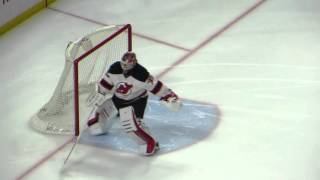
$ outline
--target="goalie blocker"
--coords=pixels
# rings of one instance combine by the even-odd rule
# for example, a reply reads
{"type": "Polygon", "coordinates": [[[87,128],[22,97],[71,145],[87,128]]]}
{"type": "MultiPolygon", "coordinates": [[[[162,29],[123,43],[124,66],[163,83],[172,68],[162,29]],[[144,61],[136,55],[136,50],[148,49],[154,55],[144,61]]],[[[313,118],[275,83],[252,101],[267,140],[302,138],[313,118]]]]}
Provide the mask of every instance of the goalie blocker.
{"type": "Polygon", "coordinates": [[[181,102],[175,93],[160,81],[154,78],[143,66],[138,63],[135,53],[131,52],[128,52],[123,55],[121,60],[116,62],[110,66],[108,71],[104,74],[97,86],[97,97],[91,97],[89,101],[95,101],[87,104],[95,104],[96,107],[90,116],[87,124],[88,124],[91,134],[96,135],[106,133],[109,126],[108,124],[118,113],[120,116],[120,121],[122,126],[127,133],[139,140],[139,144],[142,149],[142,154],[146,155],[150,155],[154,153],[158,147],[158,143],[151,134],[148,127],[143,123],[143,118],[148,98],[148,91],[160,98],[160,102],[173,111],[178,111],[181,106],[181,102]],[[112,93],[112,98],[105,100],[101,105],[101,99],[103,100],[104,95],[107,95],[112,93]]]}

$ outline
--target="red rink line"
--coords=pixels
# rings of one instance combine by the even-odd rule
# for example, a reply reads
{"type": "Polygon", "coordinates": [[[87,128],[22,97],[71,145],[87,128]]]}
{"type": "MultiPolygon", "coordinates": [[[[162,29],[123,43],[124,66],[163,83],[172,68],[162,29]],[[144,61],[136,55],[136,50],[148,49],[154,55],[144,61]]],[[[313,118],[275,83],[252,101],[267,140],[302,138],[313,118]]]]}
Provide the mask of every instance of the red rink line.
{"type": "Polygon", "coordinates": [[[16,178],[16,180],[20,180],[22,179],[33,171],[39,167],[48,160],[56,154],[74,140],[74,137],[71,138],[63,144],[44,157],[35,164],[28,169],[26,171],[16,178]]]}
{"type": "MultiPolygon", "coordinates": [[[[267,0],[261,0],[248,9],[233,20],[225,26],[201,43],[192,50],[183,56],[179,59],[157,76],[157,78],[163,77],[166,74],[170,71],[193,55],[195,53],[206,45],[214,39],[221,35],[224,32],[229,29],[235,24],[262,4],[267,0]]],[[[70,139],[43,158],[34,165],[28,169],[26,171],[16,178],[16,180],[21,180],[33,171],[39,167],[51,158],[61,150],[65,148],[67,145],[73,141],[73,138],[70,139]]],[[[102,25],[106,25],[99,22],[92,20],[88,19],[65,12],[51,8],[50,9],[76,17],[98,24],[102,25]]]]}
{"type": "MultiPolygon", "coordinates": [[[[190,49],[183,47],[167,42],[153,38],[148,36],[133,32],[132,34],[138,37],[151,41],[168,46],[173,48],[178,49],[185,51],[191,51],[190,49]]],[[[109,25],[98,21],[97,21],[84,17],[73,14],[65,11],[50,7],[48,7],[48,9],[64,14],[80,19],[96,24],[104,26],[105,26],[109,25]]]]}
{"type": "Polygon", "coordinates": [[[249,14],[257,8],[267,0],[261,0],[252,6],[248,9],[233,20],[226,25],[222,27],[222,28],[212,35],[205,40],[189,52],[184,55],[159,74],[156,76],[159,78],[163,77],[166,74],[174,68],[186,60],[202,48],[210,42],[221,35],[222,34],[229,29],[238,22],[249,14]]]}

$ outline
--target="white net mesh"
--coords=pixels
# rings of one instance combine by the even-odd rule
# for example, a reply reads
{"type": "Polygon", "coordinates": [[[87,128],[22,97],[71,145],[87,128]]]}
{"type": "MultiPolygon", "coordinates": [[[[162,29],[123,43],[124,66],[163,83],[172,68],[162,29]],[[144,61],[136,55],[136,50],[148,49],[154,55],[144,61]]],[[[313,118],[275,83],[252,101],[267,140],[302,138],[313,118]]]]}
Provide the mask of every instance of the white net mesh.
{"type": "Polygon", "coordinates": [[[99,81],[103,74],[113,62],[120,60],[122,55],[129,50],[128,31],[126,30],[114,36],[123,26],[109,26],[96,30],[96,31],[85,36],[74,42],[70,42],[67,47],[65,57],[66,57],[65,66],[62,74],[51,98],[31,119],[31,127],[41,132],[53,134],[74,134],[75,128],[75,123],[74,82],[74,76],[78,76],[79,105],[80,119],[80,125],[85,120],[90,112],[91,107],[87,107],[85,101],[91,93],[95,93],[95,84],[99,81]],[[78,74],[74,74],[74,60],[78,61],[78,74]],[[111,40],[105,43],[106,39],[110,39],[112,36],[111,40]],[[85,54],[87,55],[83,58],[81,58],[85,54]]]}

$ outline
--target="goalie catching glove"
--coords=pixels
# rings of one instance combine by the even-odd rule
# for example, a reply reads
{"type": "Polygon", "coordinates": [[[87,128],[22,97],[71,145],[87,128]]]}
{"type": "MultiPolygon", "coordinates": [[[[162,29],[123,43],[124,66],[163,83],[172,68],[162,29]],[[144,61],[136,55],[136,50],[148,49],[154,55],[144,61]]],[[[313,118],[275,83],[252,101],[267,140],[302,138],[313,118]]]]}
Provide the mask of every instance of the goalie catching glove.
{"type": "Polygon", "coordinates": [[[174,92],[170,90],[169,93],[161,97],[160,100],[161,104],[162,104],[170,110],[173,111],[178,111],[180,108],[182,104],[179,98],[174,92]]]}

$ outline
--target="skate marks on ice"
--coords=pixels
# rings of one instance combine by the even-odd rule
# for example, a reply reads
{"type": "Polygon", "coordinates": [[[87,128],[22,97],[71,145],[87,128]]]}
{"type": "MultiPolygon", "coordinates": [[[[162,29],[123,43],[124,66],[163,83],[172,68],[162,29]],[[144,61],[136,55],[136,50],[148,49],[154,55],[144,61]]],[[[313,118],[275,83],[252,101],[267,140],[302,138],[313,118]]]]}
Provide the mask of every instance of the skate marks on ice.
{"type": "Polygon", "coordinates": [[[188,165],[178,162],[163,163],[156,160],[157,156],[153,156],[149,157],[141,156],[131,153],[117,151],[80,144],[79,143],[79,147],[75,150],[74,155],[70,159],[65,167],[60,172],[58,180],[104,180],[112,180],[143,179],[157,179],[155,175],[160,174],[161,179],[167,179],[172,176],[178,172],[183,172],[188,166],[188,165]]]}
{"type": "MultiPolygon", "coordinates": [[[[176,112],[171,112],[159,103],[157,99],[153,97],[149,97],[149,102],[145,114],[144,120],[146,125],[149,127],[152,134],[159,142],[160,146],[159,152],[160,154],[174,151],[189,146],[198,142],[209,136],[218,124],[219,118],[219,110],[215,105],[196,102],[189,100],[183,100],[183,105],[180,111],[176,112]]],[[[99,147],[120,151],[138,153],[138,147],[136,142],[127,134],[121,130],[118,118],[114,120],[114,122],[107,134],[99,136],[92,136],[86,131],[82,132],[79,143],[83,144],[87,144],[99,147]]]]}

